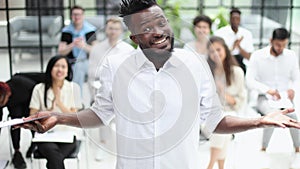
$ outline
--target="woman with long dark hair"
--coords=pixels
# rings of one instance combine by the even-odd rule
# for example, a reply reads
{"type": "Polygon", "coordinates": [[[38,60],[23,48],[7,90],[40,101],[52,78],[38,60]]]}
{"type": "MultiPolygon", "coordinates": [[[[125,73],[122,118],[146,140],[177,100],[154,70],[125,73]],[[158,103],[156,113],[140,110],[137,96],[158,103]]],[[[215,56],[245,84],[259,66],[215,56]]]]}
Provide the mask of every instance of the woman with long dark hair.
{"type": "MultiPolygon", "coordinates": [[[[45,82],[36,85],[33,90],[32,97],[30,103],[30,115],[34,114],[39,111],[47,110],[52,111],[63,113],[74,113],[81,108],[80,93],[80,88],[75,82],[71,82],[72,78],[72,70],[70,65],[66,57],[62,56],[53,56],[49,61],[46,70],[45,77],[45,82]]],[[[47,169],[64,169],[64,159],[74,150],[76,146],[75,142],[76,138],[74,139],[73,143],[44,142],[37,143],[38,150],[42,155],[46,157],[47,161],[47,169]]],[[[71,132],[75,130],[69,127],[64,127],[58,126],[53,129],[53,132],[71,132]]]]}
{"type": "MultiPolygon", "coordinates": [[[[210,38],[210,42],[208,45],[209,52],[208,63],[214,77],[217,89],[220,99],[223,104],[225,114],[226,113],[234,115],[238,113],[246,99],[246,91],[244,81],[244,75],[243,71],[237,64],[234,58],[231,54],[229,49],[222,38],[214,36],[210,38]]],[[[225,161],[227,148],[229,143],[231,139],[231,135],[221,134],[213,134],[210,139],[211,145],[210,149],[211,153],[210,161],[207,169],[212,169],[215,163],[218,162],[219,169],[223,169],[225,161]]]]}

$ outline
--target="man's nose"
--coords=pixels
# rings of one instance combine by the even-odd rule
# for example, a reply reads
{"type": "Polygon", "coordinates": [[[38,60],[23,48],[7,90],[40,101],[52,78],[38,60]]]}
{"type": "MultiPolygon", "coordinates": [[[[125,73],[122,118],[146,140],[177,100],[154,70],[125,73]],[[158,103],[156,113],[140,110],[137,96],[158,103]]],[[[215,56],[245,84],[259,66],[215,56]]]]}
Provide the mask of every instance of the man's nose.
{"type": "Polygon", "coordinates": [[[153,30],[153,35],[156,36],[162,36],[162,35],[164,32],[161,28],[157,27],[156,26],[153,30]]]}

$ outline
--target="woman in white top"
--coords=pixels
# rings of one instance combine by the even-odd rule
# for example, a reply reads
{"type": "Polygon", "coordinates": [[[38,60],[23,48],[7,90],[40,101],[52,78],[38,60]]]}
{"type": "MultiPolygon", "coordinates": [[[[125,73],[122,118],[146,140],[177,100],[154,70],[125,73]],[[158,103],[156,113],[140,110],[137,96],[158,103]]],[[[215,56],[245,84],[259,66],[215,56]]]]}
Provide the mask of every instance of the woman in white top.
{"type": "Polygon", "coordinates": [[[201,15],[196,17],[195,17],[193,21],[194,29],[194,33],[196,37],[196,40],[186,43],[183,48],[197,53],[205,56],[205,59],[207,59],[207,53],[208,55],[207,49],[207,45],[211,31],[211,27],[212,23],[211,19],[207,16],[205,15],[201,15]]]}
{"type": "MultiPolygon", "coordinates": [[[[68,62],[66,57],[62,56],[54,56],[49,60],[46,71],[45,76],[45,82],[36,85],[33,90],[32,97],[30,103],[30,115],[34,114],[39,111],[47,110],[52,111],[63,113],[74,113],[81,108],[80,94],[80,90],[79,86],[75,82],[71,82],[73,73],[70,65],[68,62]]],[[[47,169],[64,169],[64,159],[74,150],[76,146],[75,142],[76,138],[74,137],[73,143],[65,143],[49,142],[37,143],[38,150],[42,155],[46,157],[47,161],[47,169]]],[[[60,126],[53,128],[54,132],[58,130],[65,130],[72,131],[72,128],[61,127],[60,126]]]]}
{"type": "MultiPolygon", "coordinates": [[[[246,91],[244,81],[244,74],[242,69],[238,66],[236,61],[232,55],[231,57],[230,51],[223,39],[219,37],[214,36],[210,38],[210,42],[208,45],[209,52],[208,63],[214,76],[215,81],[217,89],[220,99],[223,104],[224,109],[223,109],[225,113],[229,113],[234,116],[239,110],[242,106],[245,101],[246,97],[246,91]]],[[[212,169],[215,163],[218,162],[219,169],[223,169],[225,161],[227,148],[232,136],[227,134],[213,134],[210,139],[211,145],[211,155],[209,164],[207,169],[212,169]]]]}

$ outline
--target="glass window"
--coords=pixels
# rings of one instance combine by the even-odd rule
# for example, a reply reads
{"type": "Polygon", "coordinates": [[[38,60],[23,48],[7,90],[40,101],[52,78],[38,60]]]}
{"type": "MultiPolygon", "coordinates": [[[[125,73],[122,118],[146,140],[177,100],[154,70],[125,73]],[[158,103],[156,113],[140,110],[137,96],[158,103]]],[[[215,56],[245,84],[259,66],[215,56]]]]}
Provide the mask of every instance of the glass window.
{"type": "Polygon", "coordinates": [[[222,1],[218,0],[203,0],[204,2],[204,6],[217,6],[221,5],[220,2],[222,1]]]}
{"type": "Polygon", "coordinates": [[[8,50],[6,49],[0,49],[0,54],[1,60],[0,65],[1,69],[0,74],[0,81],[5,81],[9,79],[10,77],[10,71],[9,73],[10,68],[9,63],[9,59],[8,50]]]}
{"type": "Polygon", "coordinates": [[[194,8],[198,6],[199,5],[199,1],[198,3],[199,0],[184,0],[186,1],[181,1],[180,4],[181,7],[193,7],[194,8]]]}

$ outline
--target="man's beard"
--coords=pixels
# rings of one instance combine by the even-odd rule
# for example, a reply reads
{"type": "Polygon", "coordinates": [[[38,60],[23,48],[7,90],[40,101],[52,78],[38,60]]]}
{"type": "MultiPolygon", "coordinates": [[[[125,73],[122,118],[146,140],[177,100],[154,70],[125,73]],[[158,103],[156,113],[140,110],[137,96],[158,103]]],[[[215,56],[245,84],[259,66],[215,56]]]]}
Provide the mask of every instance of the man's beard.
{"type": "Polygon", "coordinates": [[[173,51],[174,47],[174,37],[171,37],[170,35],[170,41],[171,45],[170,49],[167,50],[163,49],[158,49],[152,50],[154,49],[148,48],[144,49],[141,47],[143,51],[148,58],[148,59],[153,60],[155,60],[159,62],[163,62],[167,61],[170,57],[173,51]],[[159,52],[158,52],[155,50],[159,50],[159,52]]]}
{"type": "Polygon", "coordinates": [[[275,56],[277,56],[281,53],[279,53],[275,50],[273,46],[272,45],[271,49],[274,54],[275,52],[275,56]]]}

